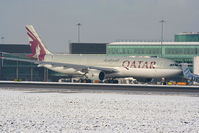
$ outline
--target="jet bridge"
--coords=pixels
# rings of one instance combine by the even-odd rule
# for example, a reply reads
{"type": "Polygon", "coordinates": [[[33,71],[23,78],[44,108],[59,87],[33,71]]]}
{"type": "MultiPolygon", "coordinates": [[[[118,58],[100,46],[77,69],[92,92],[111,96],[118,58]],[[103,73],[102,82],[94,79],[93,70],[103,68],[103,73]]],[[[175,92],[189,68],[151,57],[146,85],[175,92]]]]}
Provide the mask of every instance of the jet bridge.
{"type": "Polygon", "coordinates": [[[193,58],[193,72],[192,74],[189,68],[188,69],[188,64],[184,63],[182,64],[182,68],[183,74],[185,79],[191,80],[191,81],[199,83],[199,56],[197,56],[193,58]]]}

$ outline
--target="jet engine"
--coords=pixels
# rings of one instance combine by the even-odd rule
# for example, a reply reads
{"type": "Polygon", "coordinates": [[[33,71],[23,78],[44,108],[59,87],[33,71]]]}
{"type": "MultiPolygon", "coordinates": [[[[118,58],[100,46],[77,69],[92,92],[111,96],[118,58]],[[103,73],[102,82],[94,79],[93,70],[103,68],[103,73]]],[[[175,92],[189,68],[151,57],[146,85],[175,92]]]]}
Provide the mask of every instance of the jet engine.
{"type": "Polygon", "coordinates": [[[94,69],[89,69],[87,74],[86,72],[86,77],[91,80],[104,80],[105,78],[105,73],[101,71],[94,69]]]}

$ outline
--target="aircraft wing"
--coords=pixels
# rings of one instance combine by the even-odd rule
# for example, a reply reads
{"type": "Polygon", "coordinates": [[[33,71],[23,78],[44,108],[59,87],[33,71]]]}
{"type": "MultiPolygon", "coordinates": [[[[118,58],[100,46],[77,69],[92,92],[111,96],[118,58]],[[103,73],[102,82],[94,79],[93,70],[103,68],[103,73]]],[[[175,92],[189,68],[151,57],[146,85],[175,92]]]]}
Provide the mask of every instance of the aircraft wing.
{"type": "Polygon", "coordinates": [[[83,70],[84,69],[94,69],[103,71],[107,73],[113,73],[117,72],[117,70],[113,68],[103,67],[90,66],[84,65],[75,64],[65,63],[52,62],[42,61],[35,60],[29,59],[16,58],[6,57],[0,57],[2,59],[14,61],[30,62],[31,63],[37,64],[41,66],[50,65],[57,67],[73,68],[79,71],[83,70]]]}
{"type": "Polygon", "coordinates": [[[102,67],[90,66],[84,65],[74,64],[64,63],[50,62],[43,61],[38,64],[40,65],[47,65],[45,64],[51,65],[56,67],[57,66],[62,67],[60,66],[68,68],[73,68],[79,71],[83,70],[84,69],[94,69],[103,71],[107,73],[113,73],[117,72],[117,70],[112,68],[102,67]]]}

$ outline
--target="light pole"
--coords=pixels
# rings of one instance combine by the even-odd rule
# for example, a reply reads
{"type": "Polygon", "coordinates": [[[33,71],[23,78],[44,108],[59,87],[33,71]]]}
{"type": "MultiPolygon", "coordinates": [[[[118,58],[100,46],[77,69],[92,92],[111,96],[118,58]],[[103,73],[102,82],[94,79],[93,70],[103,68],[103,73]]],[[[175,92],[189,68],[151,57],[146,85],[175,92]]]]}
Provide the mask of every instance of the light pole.
{"type": "Polygon", "coordinates": [[[161,24],[161,58],[163,54],[162,45],[164,40],[162,39],[164,39],[163,36],[163,32],[164,28],[163,30],[164,26],[163,28],[164,23],[166,23],[166,21],[164,20],[159,21],[161,24]]]}
{"type": "Polygon", "coordinates": [[[80,29],[81,23],[79,23],[77,24],[78,28],[78,43],[80,43],[80,29]]]}

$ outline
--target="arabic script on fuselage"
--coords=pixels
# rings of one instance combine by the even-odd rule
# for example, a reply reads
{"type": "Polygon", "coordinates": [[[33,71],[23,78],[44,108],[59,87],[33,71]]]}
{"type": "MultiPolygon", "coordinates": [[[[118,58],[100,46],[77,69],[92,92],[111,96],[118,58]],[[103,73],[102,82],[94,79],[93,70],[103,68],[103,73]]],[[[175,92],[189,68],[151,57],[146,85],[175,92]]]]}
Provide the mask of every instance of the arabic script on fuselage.
{"type": "Polygon", "coordinates": [[[106,59],[103,61],[108,62],[119,62],[119,59],[106,59]]]}

